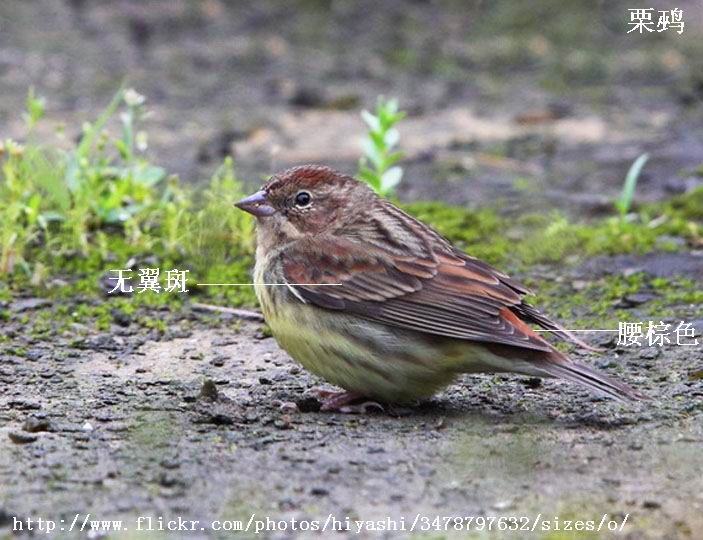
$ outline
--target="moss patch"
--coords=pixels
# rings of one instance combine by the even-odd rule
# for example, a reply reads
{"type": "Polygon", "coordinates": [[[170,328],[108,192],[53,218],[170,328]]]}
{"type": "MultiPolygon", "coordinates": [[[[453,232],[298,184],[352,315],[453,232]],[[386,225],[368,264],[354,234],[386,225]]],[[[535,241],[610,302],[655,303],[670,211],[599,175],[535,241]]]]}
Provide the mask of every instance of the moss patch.
{"type": "Polygon", "coordinates": [[[614,217],[586,223],[573,223],[556,211],[551,214],[526,214],[515,220],[507,220],[491,209],[470,210],[465,208],[448,206],[438,202],[407,203],[404,207],[409,213],[431,225],[450,240],[466,251],[493,264],[526,270],[531,265],[539,263],[564,263],[574,256],[573,262],[584,257],[630,253],[645,253],[653,251],[676,251],[690,244],[698,244],[701,240],[701,222],[703,218],[703,187],[683,196],[679,196],[666,203],[647,205],[628,222],[614,217]]]}

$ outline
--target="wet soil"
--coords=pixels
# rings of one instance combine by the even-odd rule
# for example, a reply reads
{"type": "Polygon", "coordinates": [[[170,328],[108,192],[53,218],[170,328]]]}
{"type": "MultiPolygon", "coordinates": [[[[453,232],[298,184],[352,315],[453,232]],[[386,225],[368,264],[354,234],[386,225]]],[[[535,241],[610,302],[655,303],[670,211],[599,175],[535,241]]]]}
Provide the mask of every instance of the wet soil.
{"type": "MultiPolygon", "coordinates": [[[[3,513],[12,516],[70,520],[75,512],[89,512],[97,519],[124,519],[125,526],[135,526],[137,515],[192,518],[208,524],[215,519],[247,519],[251,513],[283,519],[323,519],[328,515],[368,520],[412,518],[418,512],[428,516],[514,515],[535,517],[538,513],[568,519],[628,518],[625,536],[634,538],[693,537],[702,525],[700,478],[703,437],[703,357],[700,347],[616,348],[614,335],[599,341],[606,353],[578,358],[627,380],[650,395],[654,400],[627,406],[590,395],[567,383],[512,377],[467,376],[428,402],[361,415],[317,412],[312,390],[326,385],[301,369],[268,338],[263,338],[259,323],[207,318],[185,308],[163,337],[130,324],[100,333],[81,327],[48,341],[23,337],[20,324],[9,321],[3,330],[15,336],[12,346],[3,348],[0,377],[5,390],[0,398],[0,469],[3,513]]],[[[219,536],[208,530],[181,537],[219,536]]]]}

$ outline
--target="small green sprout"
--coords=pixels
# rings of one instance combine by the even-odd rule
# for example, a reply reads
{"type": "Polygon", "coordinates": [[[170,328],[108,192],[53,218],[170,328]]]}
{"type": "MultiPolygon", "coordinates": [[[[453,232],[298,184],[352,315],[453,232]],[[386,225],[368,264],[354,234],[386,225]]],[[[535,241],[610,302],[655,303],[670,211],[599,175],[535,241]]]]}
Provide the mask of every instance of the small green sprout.
{"type": "Polygon", "coordinates": [[[363,144],[364,155],[359,162],[358,176],[382,196],[392,195],[396,187],[400,182],[403,174],[402,168],[395,165],[403,156],[402,152],[392,150],[398,144],[400,136],[398,131],[394,126],[405,117],[405,112],[398,110],[398,103],[397,99],[386,100],[383,96],[379,96],[374,114],[365,110],[361,113],[362,118],[369,128],[366,139],[363,144]]]}
{"type": "Polygon", "coordinates": [[[637,158],[633,163],[627,173],[620,197],[614,202],[615,208],[619,211],[621,223],[624,221],[631,208],[635,189],[642,170],[649,158],[649,154],[645,153],[637,158]]]}
{"type": "Polygon", "coordinates": [[[23,115],[28,130],[31,131],[44,115],[46,102],[45,98],[36,95],[34,87],[29,87],[26,103],[26,111],[23,115]]]}

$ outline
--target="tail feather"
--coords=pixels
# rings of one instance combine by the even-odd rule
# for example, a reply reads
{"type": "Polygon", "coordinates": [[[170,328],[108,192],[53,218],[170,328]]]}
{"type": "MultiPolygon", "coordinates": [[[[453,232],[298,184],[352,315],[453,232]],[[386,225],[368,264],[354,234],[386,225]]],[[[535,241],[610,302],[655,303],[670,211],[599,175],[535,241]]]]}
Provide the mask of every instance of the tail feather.
{"type": "MultiPolygon", "coordinates": [[[[650,398],[627,385],[589,367],[573,362],[543,339],[524,321],[511,311],[506,310],[501,312],[504,318],[524,333],[549,346],[551,351],[526,350],[522,348],[520,356],[527,361],[527,369],[515,369],[515,371],[531,374],[538,373],[543,376],[555,377],[577,383],[597,392],[623,402],[629,402],[650,398]]],[[[518,313],[545,328],[554,330],[557,337],[580,345],[586,348],[592,349],[559,325],[545,317],[540,312],[524,303],[516,308],[518,313]]],[[[501,355],[501,350],[506,351],[505,347],[492,346],[493,350],[502,356],[511,357],[510,353],[501,355]]],[[[516,355],[514,349],[511,355],[516,355]]]]}
{"type": "Polygon", "coordinates": [[[548,375],[580,384],[590,389],[608,396],[622,402],[628,402],[651,399],[644,394],[624,383],[616,380],[592,368],[561,358],[558,362],[548,360],[536,362],[534,366],[548,375]]]}

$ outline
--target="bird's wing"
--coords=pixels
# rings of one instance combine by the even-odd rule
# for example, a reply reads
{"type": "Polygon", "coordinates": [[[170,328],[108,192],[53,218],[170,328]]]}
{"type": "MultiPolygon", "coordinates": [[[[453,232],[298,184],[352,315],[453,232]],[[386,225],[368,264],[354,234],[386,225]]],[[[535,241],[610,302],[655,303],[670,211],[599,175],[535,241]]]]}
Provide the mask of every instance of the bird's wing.
{"type": "Polygon", "coordinates": [[[341,236],[309,238],[296,242],[283,251],[280,261],[285,279],[300,300],[326,309],[342,311],[393,326],[441,336],[521,347],[541,351],[553,351],[552,347],[518,318],[516,310],[523,304],[522,296],[529,291],[485,263],[460,252],[435,232],[398,210],[403,218],[399,225],[388,220],[382,224],[371,224],[370,231],[341,236]],[[397,225],[405,229],[393,230],[397,225]]]}

